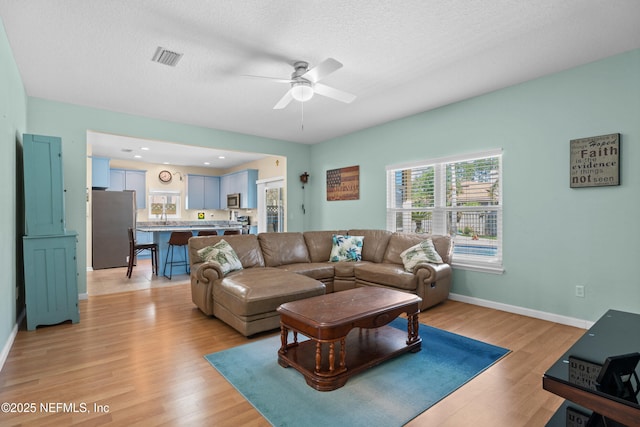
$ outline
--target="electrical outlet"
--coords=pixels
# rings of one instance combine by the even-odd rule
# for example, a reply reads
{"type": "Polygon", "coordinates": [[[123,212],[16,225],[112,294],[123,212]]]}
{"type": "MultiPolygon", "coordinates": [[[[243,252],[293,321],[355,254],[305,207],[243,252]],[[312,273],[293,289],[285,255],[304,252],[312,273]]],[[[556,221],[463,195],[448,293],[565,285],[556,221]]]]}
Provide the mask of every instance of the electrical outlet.
{"type": "Polygon", "coordinates": [[[585,287],[582,285],[577,285],[575,289],[575,296],[584,298],[585,296],[585,287]]]}

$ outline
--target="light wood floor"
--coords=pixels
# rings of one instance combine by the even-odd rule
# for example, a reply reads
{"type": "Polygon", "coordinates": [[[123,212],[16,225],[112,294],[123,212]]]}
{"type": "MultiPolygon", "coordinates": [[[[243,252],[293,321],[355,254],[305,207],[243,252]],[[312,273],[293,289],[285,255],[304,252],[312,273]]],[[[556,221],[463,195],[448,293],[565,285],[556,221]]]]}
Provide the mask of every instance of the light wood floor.
{"type": "Polygon", "coordinates": [[[189,283],[189,274],[174,274],[171,279],[164,278],[162,270],[158,276],[152,274],[151,263],[150,259],[139,259],[133,269],[131,278],[126,278],[126,268],[102,269],[91,271],[87,273],[87,295],[93,296],[138,290],[170,286],[174,286],[178,284],[189,283]]]}
{"type": "MultiPolygon", "coordinates": [[[[0,376],[0,402],[37,405],[33,413],[0,413],[0,425],[56,426],[63,425],[97,426],[102,425],[141,426],[161,425],[268,426],[267,422],[202,356],[251,341],[216,319],[204,316],[191,302],[189,286],[186,281],[171,281],[174,286],[156,287],[149,284],[148,289],[95,296],[80,302],[81,322],[74,325],[67,323],[30,331],[20,330],[0,376]],[[85,407],[90,413],[66,413],[54,404],[75,404],[76,410],[83,411],[85,407]],[[50,412],[43,412],[41,404],[48,405],[50,412]]],[[[562,399],[542,390],[541,374],[585,332],[580,329],[453,301],[447,302],[420,314],[420,322],[511,349],[512,353],[411,422],[408,426],[543,426],[560,404],[562,399]]],[[[100,281],[127,282],[122,268],[88,274],[90,286],[99,286],[100,281]]],[[[140,266],[133,274],[144,275],[144,267],[140,266]]],[[[251,339],[261,339],[277,332],[271,332],[251,339]]]]}

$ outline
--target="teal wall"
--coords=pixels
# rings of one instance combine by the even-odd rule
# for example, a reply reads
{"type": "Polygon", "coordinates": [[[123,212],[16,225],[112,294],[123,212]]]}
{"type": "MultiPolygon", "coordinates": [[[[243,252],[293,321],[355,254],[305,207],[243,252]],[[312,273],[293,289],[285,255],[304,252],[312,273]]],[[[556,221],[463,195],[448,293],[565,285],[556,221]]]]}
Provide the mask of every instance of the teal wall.
{"type": "MultiPolygon", "coordinates": [[[[79,235],[78,250],[78,265],[80,272],[85,271],[87,266],[86,253],[86,134],[87,130],[125,135],[129,136],[167,141],[183,144],[244,151],[250,151],[283,156],[287,156],[287,178],[290,183],[298,182],[298,176],[310,167],[309,162],[310,146],[205,128],[152,119],[34,98],[28,98],[29,133],[48,135],[61,137],[63,142],[63,161],[65,188],[65,204],[67,229],[76,231],[79,235]]],[[[288,230],[293,231],[302,231],[307,225],[307,216],[303,216],[299,209],[288,209],[288,230]]],[[[302,202],[302,189],[294,184],[288,190],[287,194],[289,206],[300,206],[302,202]]],[[[80,274],[78,286],[81,293],[86,292],[86,274],[80,274]]]]}
{"type": "Polygon", "coordinates": [[[16,293],[16,286],[22,287],[22,280],[18,266],[21,260],[21,247],[22,209],[21,182],[18,171],[17,161],[21,158],[21,137],[26,128],[27,118],[27,98],[21,78],[5,33],[4,27],[0,19],[0,153],[0,199],[2,203],[0,214],[0,268],[2,275],[0,282],[0,352],[5,346],[16,324],[16,306],[22,302],[17,302],[17,296],[23,297],[23,291],[16,293]]]}
{"type": "Polygon", "coordinates": [[[640,258],[640,222],[638,213],[640,205],[640,50],[631,52],[355,133],[313,146],[311,152],[314,161],[310,172],[308,211],[313,212],[310,229],[360,227],[385,228],[385,165],[411,161],[502,148],[504,167],[504,275],[458,270],[454,272],[453,293],[586,320],[596,320],[609,308],[640,312],[640,280],[636,268],[640,258]],[[569,140],[611,133],[621,133],[621,186],[615,187],[569,189],[569,140]],[[360,201],[326,202],[325,170],[360,164],[360,201]],[[585,298],[574,297],[576,285],[585,285],[585,298]]]}

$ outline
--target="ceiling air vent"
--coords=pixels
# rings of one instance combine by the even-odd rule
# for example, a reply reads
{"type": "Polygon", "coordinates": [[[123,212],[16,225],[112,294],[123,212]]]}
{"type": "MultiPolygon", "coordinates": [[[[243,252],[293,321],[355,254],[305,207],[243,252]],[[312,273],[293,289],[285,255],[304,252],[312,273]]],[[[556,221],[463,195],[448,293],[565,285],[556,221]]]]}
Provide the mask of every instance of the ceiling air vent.
{"type": "Polygon", "coordinates": [[[171,66],[176,66],[183,54],[174,52],[166,49],[162,47],[158,47],[152,59],[152,61],[171,66]]]}

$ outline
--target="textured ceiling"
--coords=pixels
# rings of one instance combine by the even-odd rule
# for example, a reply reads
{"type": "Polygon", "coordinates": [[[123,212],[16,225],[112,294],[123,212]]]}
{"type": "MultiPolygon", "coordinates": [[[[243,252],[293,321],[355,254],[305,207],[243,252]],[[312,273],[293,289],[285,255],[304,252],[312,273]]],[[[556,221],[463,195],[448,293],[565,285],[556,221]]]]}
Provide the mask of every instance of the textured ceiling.
{"type": "Polygon", "coordinates": [[[640,47],[640,1],[636,0],[406,0],[401,2],[369,0],[328,1],[147,0],[0,0],[0,14],[28,95],[53,100],[271,138],[306,143],[316,143],[388,121],[427,110],[640,47]],[[272,108],[288,89],[287,85],[242,76],[253,75],[289,78],[294,60],[306,60],[313,66],[331,56],[345,65],[322,82],[358,96],[348,105],[317,95],[305,104],[294,102],[281,111],[272,108]],[[175,68],[150,61],[158,45],[185,54],[175,68]]]}

